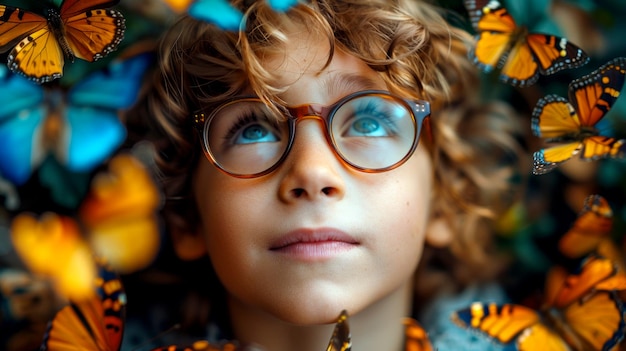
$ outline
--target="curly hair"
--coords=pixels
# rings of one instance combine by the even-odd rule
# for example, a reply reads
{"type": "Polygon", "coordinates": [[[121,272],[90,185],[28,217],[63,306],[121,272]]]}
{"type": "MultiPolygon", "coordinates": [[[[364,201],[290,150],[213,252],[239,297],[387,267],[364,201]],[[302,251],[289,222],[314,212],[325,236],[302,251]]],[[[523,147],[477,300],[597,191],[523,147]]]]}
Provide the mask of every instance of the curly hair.
{"type": "Polygon", "coordinates": [[[232,5],[244,11],[245,19],[239,32],[223,31],[213,25],[184,16],[172,26],[161,40],[159,66],[142,101],[133,112],[148,119],[158,133],[155,141],[158,152],[157,163],[166,193],[165,216],[171,229],[193,232],[199,220],[191,187],[191,174],[199,158],[203,157],[201,144],[192,126],[192,114],[200,109],[207,109],[250,88],[262,100],[281,102],[277,95],[286,88],[273,85],[275,74],[263,65],[265,56],[284,53],[290,26],[304,26],[329,42],[331,48],[327,64],[331,60],[334,50],[340,49],[362,60],[379,74],[393,93],[406,97],[431,101],[432,114],[430,121],[431,138],[424,137],[434,163],[435,195],[433,199],[433,215],[444,218],[455,237],[449,251],[474,273],[483,272],[488,262],[487,251],[491,243],[490,222],[511,200],[511,177],[515,175],[515,161],[520,150],[514,136],[517,127],[516,120],[506,106],[482,105],[478,98],[479,85],[478,72],[467,58],[467,49],[473,40],[470,34],[447,23],[438,7],[416,0],[313,0],[301,3],[284,13],[275,12],[263,1],[234,0],[232,5]]]}

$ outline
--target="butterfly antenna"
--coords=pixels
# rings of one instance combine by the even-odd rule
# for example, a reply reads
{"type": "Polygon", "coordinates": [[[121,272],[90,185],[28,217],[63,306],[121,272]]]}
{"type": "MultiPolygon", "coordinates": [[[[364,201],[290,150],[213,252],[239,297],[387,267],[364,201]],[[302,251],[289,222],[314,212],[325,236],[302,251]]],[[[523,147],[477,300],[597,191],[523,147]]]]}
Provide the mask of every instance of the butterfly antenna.
{"type": "Polygon", "coordinates": [[[143,348],[147,347],[147,345],[164,336],[167,334],[179,329],[180,329],[181,325],[177,323],[178,324],[175,324],[171,327],[159,333],[151,338],[146,340],[129,351],[138,351],[143,348]]]}

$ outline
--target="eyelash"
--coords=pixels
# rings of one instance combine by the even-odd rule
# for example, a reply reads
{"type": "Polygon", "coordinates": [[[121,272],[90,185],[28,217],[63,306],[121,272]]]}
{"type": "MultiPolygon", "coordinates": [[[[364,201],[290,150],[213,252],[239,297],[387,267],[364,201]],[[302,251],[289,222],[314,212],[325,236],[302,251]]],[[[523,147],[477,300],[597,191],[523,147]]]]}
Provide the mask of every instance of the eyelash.
{"type": "Polygon", "coordinates": [[[258,122],[259,118],[255,114],[251,113],[247,113],[243,115],[238,117],[237,116],[237,121],[230,127],[224,138],[227,140],[231,140],[241,129],[243,127],[253,122],[258,122]]]}
{"type": "Polygon", "coordinates": [[[385,110],[380,108],[374,101],[368,101],[365,105],[361,106],[357,106],[354,110],[354,115],[356,116],[359,114],[365,113],[369,114],[378,118],[395,134],[397,133],[396,126],[393,122],[391,117],[389,113],[385,113],[385,110]]]}

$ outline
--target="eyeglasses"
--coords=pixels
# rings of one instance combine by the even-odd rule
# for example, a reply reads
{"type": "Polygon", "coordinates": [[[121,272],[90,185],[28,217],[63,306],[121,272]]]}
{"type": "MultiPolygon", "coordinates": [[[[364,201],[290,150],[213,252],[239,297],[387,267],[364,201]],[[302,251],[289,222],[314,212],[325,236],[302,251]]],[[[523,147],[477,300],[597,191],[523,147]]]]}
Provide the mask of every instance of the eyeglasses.
{"type": "Polygon", "coordinates": [[[352,93],[329,106],[312,104],[293,107],[269,106],[257,97],[238,97],[221,104],[208,115],[200,112],[194,116],[195,125],[202,137],[205,156],[217,167],[231,176],[242,178],[254,178],[270,173],[282,163],[289,153],[295,139],[297,122],[309,118],[321,119],[325,127],[327,140],[338,157],[354,169],[365,172],[384,172],[398,167],[410,157],[416,148],[424,119],[430,115],[429,102],[400,98],[385,91],[369,90],[352,93]]]}

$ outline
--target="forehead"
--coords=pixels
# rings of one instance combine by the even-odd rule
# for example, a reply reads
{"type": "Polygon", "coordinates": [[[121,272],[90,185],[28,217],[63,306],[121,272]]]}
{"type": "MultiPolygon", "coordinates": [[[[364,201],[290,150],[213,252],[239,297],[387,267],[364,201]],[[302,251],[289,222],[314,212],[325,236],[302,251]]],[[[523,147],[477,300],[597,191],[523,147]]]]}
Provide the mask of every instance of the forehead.
{"type": "Polygon", "coordinates": [[[294,94],[294,90],[308,90],[311,98],[318,97],[324,100],[340,97],[356,91],[372,89],[386,90],[386,84],[379,74],[371,68],[362,60],[336,47],[329,63],[328,61],[331,47],[326,37],[312,31],[304,29],[289,33],[282,52],[266,56],[263,63],[275,75],[273,84],[278,87],[286,89],[280,96],[287,101],[294,94]]]}

